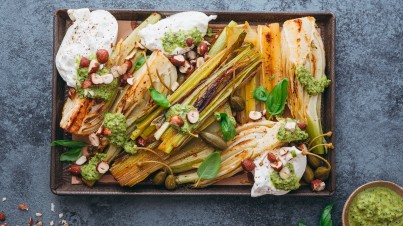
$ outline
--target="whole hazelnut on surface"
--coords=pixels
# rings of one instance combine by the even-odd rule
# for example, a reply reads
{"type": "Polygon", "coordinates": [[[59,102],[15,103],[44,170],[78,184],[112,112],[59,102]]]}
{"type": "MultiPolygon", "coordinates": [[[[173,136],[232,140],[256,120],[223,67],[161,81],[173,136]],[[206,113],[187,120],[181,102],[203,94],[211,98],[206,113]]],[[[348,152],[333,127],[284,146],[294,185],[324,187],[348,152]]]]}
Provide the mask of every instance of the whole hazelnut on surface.
{"type": "Polygon", "coordinates": [[[325,189],[325,183],[322,181],[318,179],[316,179],[312,181],[311,184],[311,189],[314,191],[321,191],[325,189]]]}
{"type": "Polygon", "coordinates": [[[197,49],[197,53],[202,56],[203,56],[207,53],[209,49],[208,47],[208,43],[207,41],[204,41],[200,42],[200,43],[197,49]]]}
{"type": "Polygon", "coordinates": [[[81,166],[76,164],[72,164],[67,170],[71,175],[80,175],[81,171],[81,166]]]}
{"type": "Polygon", "coordinates": [[[107,50],[103,49],[98,49],[96,53],[96,57],[99,63],[103,64],[107,62],[109,58],[109,54],[107,50]]]}
{"type": "Polygon", "coordinates": [[[253,160],[249,159],[246,159],[242,160],[241,164],[243,169],[248,172],[250,172],[254,170],[255,168],[255,162],[254,164],[253,160]]]}
{"type": "Polygon", "coordinates": [[[0,212],[0,221],[5,221],[6,220],[6,216],[4,212],[0,212]]]}
{"type": "Polygon", "coordinates": [[[19,204],[18,207],[18,209],[26,211],[28,211],[28,206],[25,204],[19,204]]]}
{"type": "Polygon", "coordinates": [[[82,57],[80,61],[79,67],[81,68],[88,67],[90,64],[90,60],[85,57],[82,57]]]}
{"type": "Polygon", "coordinates": [[[81,85],[81,88],[85,89],[86,88],[91,87],[93,83],[92,84],[91,80],[88,79],[88,80],[83,81],[81,85]]]}
{"type": "Polygon", "coordinates": [[[277,162],[277,157],[274,153],[270,152],[269,152],[267,156],[269,161],[272,163],[277,162]]]}
{"type": "Polygon", "coordinates": [[[193,38],[190,37],[186,39],[185,42],[187,46],[188,47],[189,47],[193,46],[194,42],[193,43],[193,38]]]}
{"type": "Polygon", "coordinates": [[[179,115],[174,115],[169,119],[169,123],[174,126],[181,127],[184,125],[184,121],[183,120],[179,115]]]}

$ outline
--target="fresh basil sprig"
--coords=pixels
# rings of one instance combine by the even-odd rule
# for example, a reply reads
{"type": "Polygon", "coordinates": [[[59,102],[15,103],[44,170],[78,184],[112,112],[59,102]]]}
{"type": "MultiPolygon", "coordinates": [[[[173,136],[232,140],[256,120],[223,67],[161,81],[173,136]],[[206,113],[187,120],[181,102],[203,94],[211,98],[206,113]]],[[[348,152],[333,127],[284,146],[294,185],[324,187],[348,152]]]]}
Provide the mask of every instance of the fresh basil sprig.
{"type": "Polygon", "coordinates": [[[329,204],[323,209],[320,219],[320,226],[332,226],[331,212],[333,205],[334,204],[329,204]]]}
{"type": "Polygon", "coordinates": [[[82,149],[80,148],[73,148],[75,149],[70,149],[69,151],[62,153],[60,157],[60,161],[75,161],[82,156],[82,149]]]}
{"type": "Polygon", "coordinates": [[[254,99],[264,102],[268,101],[267,100],[268,95],[269,95],[267,91],[263,86],[260,86],[258,87],[254,90],[253,95],[254,99]]]}
{"type": "Polygon", "coordinates": [[[221,157],[220,153],[216,152],[213,152],[205,159],[197,170],[197,174],[200,179],[212,179],[216,177],[218,173],[219,169],[221,165],[221,157]]]}
{"type": "Polygon", "coordinates": [[[89,146],[89,144],[83,142],[70,140],[56,140],[51,143],[51,146],[62,146],[66,147],[77,148],[82,147],[89,146]]]}
{"type": "Polygon", "coordinates": [[[282,113],[284,109],[286,101],[288,94],[288,79],[286,78],[284,79],[274,86],[270,93],[268,94],[266,102],[266,109],[270,114],[272,116],[278,115],[282,113]]]}
{"type": "Polygon", "coordinates": [[[144,56],[140,58],[137,62],[135,66],[135,70],[139,70],[144,64],[146,60],[146,59],[144,56]]]}
{"type": "Polygon", "coordinates": [[[225,113],[217,113],[219,114],[215,114],[216,118],[220,121],[221,129],[221,131],[223,135],[225,141],[228,141],[232,139],[236,136],[236,132],[234,124],[231,121],[230,117],[225,113]]]}
{"type": "Polygon", "coordinates": [[[153,88],[149,88],[149,90],[151,94],[151,98],[160,106],[165,107],[169,107],[170,105],[170,104],[166,96],[163,94],[159,92],[155,89],[153,88]]]}

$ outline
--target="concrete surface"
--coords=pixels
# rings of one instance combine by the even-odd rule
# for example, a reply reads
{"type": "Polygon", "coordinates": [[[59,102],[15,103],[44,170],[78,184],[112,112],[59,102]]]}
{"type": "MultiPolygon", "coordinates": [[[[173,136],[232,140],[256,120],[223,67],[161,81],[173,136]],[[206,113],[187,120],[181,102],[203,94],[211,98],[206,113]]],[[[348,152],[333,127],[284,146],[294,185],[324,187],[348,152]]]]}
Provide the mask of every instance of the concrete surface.
{"type": "Polygon", "coordinates": [[[333,214],[334,225],[341,225],[341,210],[348,195],[358,186],[369,181],[384,179],[403,185],[402,167],[403,157],[402,151],[403,101],[403,27],[401,10],[403,1],[399,0],[367,1],[335,1],[325,0],[319,1],[289,0],[207,1],[189,0],[185,1],[127,0],[108,1],[104,0],[70,0],[22,1],[2,0],[0,4],[0,149],[0,210],[6,213],[9,225],[26,225],[30,216],[34,216],[36,212],[42,212],[44,225],[49,225],[50,221],[60,222],[58,214],[62,212],[70,225],[296,225],[300,219],[311,226],[318,225],[321,210],[328,203],[335,203],[333,214]],[[332,198],[301,198],[279,197],[250,198],[224,197],[163,198],[147,197],[58,197],[49,192],[49,154],[51,106],[52,20],[53,10],[60,7],[129,8],[180,10],[246,10],[253,11],[326,10],[334,12],[337,17],[337,56],[336,73],[337,95],[336,102],[337,192],[332,198]],[[28,212],[17,211],[17,203],[27,203],[30,208],[28,212]],[[51,202],[55,204],[55,213],[50,210],[51,202]],[[1,197],[6,197],[7,201],[1,202],[1,197]]]}

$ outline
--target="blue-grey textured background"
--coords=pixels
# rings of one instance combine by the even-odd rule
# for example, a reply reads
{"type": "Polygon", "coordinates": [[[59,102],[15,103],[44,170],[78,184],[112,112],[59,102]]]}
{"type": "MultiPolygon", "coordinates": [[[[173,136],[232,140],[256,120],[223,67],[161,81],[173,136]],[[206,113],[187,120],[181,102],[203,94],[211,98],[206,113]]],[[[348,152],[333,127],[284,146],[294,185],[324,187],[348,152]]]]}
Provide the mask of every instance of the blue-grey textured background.
{"type": "Polygon", "coordinates": [[[130,0],[74,0],[66,1],[56,0],[32,1],[2,0],[0,4],[0,181],[0,210],[6,213],[9,225],[26,225],[30,216],[34,216],[36,212],[42,212],[45,226],[52,220],[59,222],[58,213],[63,212],[66,220],[72,225],[295,225],[300,219],[312,226],[317,225],[322,207],[331,202],[335,204],[333,213],[334,225],[341,225],[341,211],[346,198],[358,186],[366,182],[380,179],[387,180],[403,185],[402,167],[403,119],[403,30],[402,15],[403,0],[370,1],[366,0],[331,1],[287,0],[207,1],[193,0],[182,1],[130,0]],[[106,197],[57,197],[50,192],[49,182],[51,95],[52,43],[52,20],[54,10],[60,7],[120,8],[174,10],[239,10],[258,11],[323,10],[335,12],[337,19],[336,78],[337,96],[336,100],[337,192],[332,198],[321,198],[266,197],[254,199],[246,197],[106,197]],[[27,213],[17,210],[18,203],[26,203],[31,207],[27,213]],[[49,211],[52,201],[56,206],[56,214],[49,211]],[[1,202],[2,197],[8,198],[5,202],[1,202]]]}

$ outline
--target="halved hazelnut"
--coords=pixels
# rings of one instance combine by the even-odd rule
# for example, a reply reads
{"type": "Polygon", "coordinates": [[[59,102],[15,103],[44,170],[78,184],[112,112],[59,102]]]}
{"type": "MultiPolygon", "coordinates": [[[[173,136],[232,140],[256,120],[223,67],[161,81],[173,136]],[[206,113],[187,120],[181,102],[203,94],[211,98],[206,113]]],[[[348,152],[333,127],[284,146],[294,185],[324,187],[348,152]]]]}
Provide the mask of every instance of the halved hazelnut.
{"type": "Polygon", "coordinates": [[[186,74],[188,76],[192,74],[195,70],[195,66],[191,64],[190,69],[186,74]]]}
{"type": "Polygon", "coordinates": [[[75,164],[80,166],[84,164],[87,160],[87,157],[84,155],[83,155],[75,161],[75,164]]]}
{"type": "Polygon", "coordinates": [[[129,60],[127,60],[123,63],[126,64],[127,64],[127,71],[130,71],[133,65],[131,61],[129,60]]]}
{"type": "Polygon", "coordinates": [[[184,122],[182,118],[178,115],[174,115],[169,119],[169,123],[174,126],[178,127],[182,127],[184,124],[184,122]]]}
{"type": "Polygon", "coordinates": [[[109,57],[109,54],[107,50],[103,49],[98,49],[96,53],[96,57],[99,63],[103,64],[107,62],[109,57]]]}
{"type": "Polygon", "coordinates": [[[112,68],[111,66],[110,73],[112,74],[114,78],[116,78],[120,76],[119,71],[119,66],[113,66],[112,68]]]}
{"type": "Polygon", "coordinates": [[[179,67],[179,71],[184,74],[187,74],[191,69],[192,65],[187,61],[185,61],[183,65],[179,67]]]}
{"type": "Polygon", "coordinates": [[[255,168],[255,162],[254,164],[253,160],[249,159],[244,159],[243,161],[242,159],[241,165],[244,170],[248,172],[250,172],[254,170],[255,168]]]}
{"type": "Polygon", "coordinates": [[[91,73],[90,75],[90,79],[93,84],[102,84],[103,82],[103,78],[99,75],[95,73],[91,73]]]}
{"type": "Polygon", "coordinates": [[[274,170],[278,171],[282,169],[283,165],[282,161],[276,161],[278,162],[274,162],[270,163],[270,165],[274,170]]]}
{"type": "Polygon", "coordinates": [[[187,119],[189,122],[189,123],[194,124],[198,122],[199,118],[199,111],[195,109],[194,110],[190,110],[186,115],[187,119]]]}
{"type": "Polygon", "coordinates": [[[311,184],[311,189],[314,191],[321,191],[325,189],[325,183],[322,181],[318,179],[316,179],[312,181],[311,184]]]}
{"type": "Polygon", "coordinates": [[[86,88],[91,87],[93,83],[92,84],[91,80],[84,80],[81,85],[81,88],[85,89],[86,88]]]}
{"type": "Polygon", "coordinates": [[[259,111],[250,111],[249,114],[249,118],[255,121],[261,119],[262,117],[262,113],[259,111]]]}
{"type": "Polygon", "coordinates": [[[204,58],[203,57],[199,57],[198,59],[197,57],[196,64],[197,69],[198,68],[202,66],[205,62],[204,58]]]}
{"type": "Polygon", "coordinates": [[[182,55],[176,55],[171,58],[170,59],[171,63],[175,66],[179,67],[185,64],[185,57],[182,55]]]}
{"type": "Polygon", "coordinates": [[[91,60],[91,63],[90,61],[88,72],[89,74],[94,73],[99,70],[100,64],[95,60],[91,60]]]}
{"type": "Polygon", "coordinates": [[[100,142],[100,140],[98,136],[94,133],[93,132],[90,136],[89,134],[89,140],[92,145],[96,147],[99,146],[100,142]]]}
{"type": "Polygon", "coordinates": [[[106,74],[102,76],[101,77],[104,84],[108,84],[112,83],[114,78],[112,74],[106,74]]]}
{"type": "Polygon", "coordinates": [[[287,179],[291,176],[291,172],[289,168],[287,167],[283,167],[279,172],[280,179],[281,177],[283,180],[287,179]]]}
{"type": "Polygon", "coordinates": [[[189,60],[193,60],[197,58],[197,53],[194,51],[190,51],[186,53],[187,59],[189,60]]]}
{"type": "Polygon", "coordinates": [[[97,165],[96,167],[96,171],[99,173],[103,174],[107,172],[109,169],[109,164],[105,161],[100,161],[97,165]]]}
{"type": "Polygon", "coordinates": [[[270,152],[269,152],[267,156],[269,161],[272,163],[277,162],[277,157],[274,153],[270,152]]]}
{"type": "Polygon", "coordinates": [[[90,63],[89,59],[85,58],[87,57],[82,57],[80,60],[79,68],[80,66],[80,68],[89,67],[90,63]]]}
{"type": "Polygon", "coordinates": [[[128,70],[128,66],[130,65],[124,63],[123,64],[117,67],[118,74],[121,75],[125,74],[128,70]]]}

